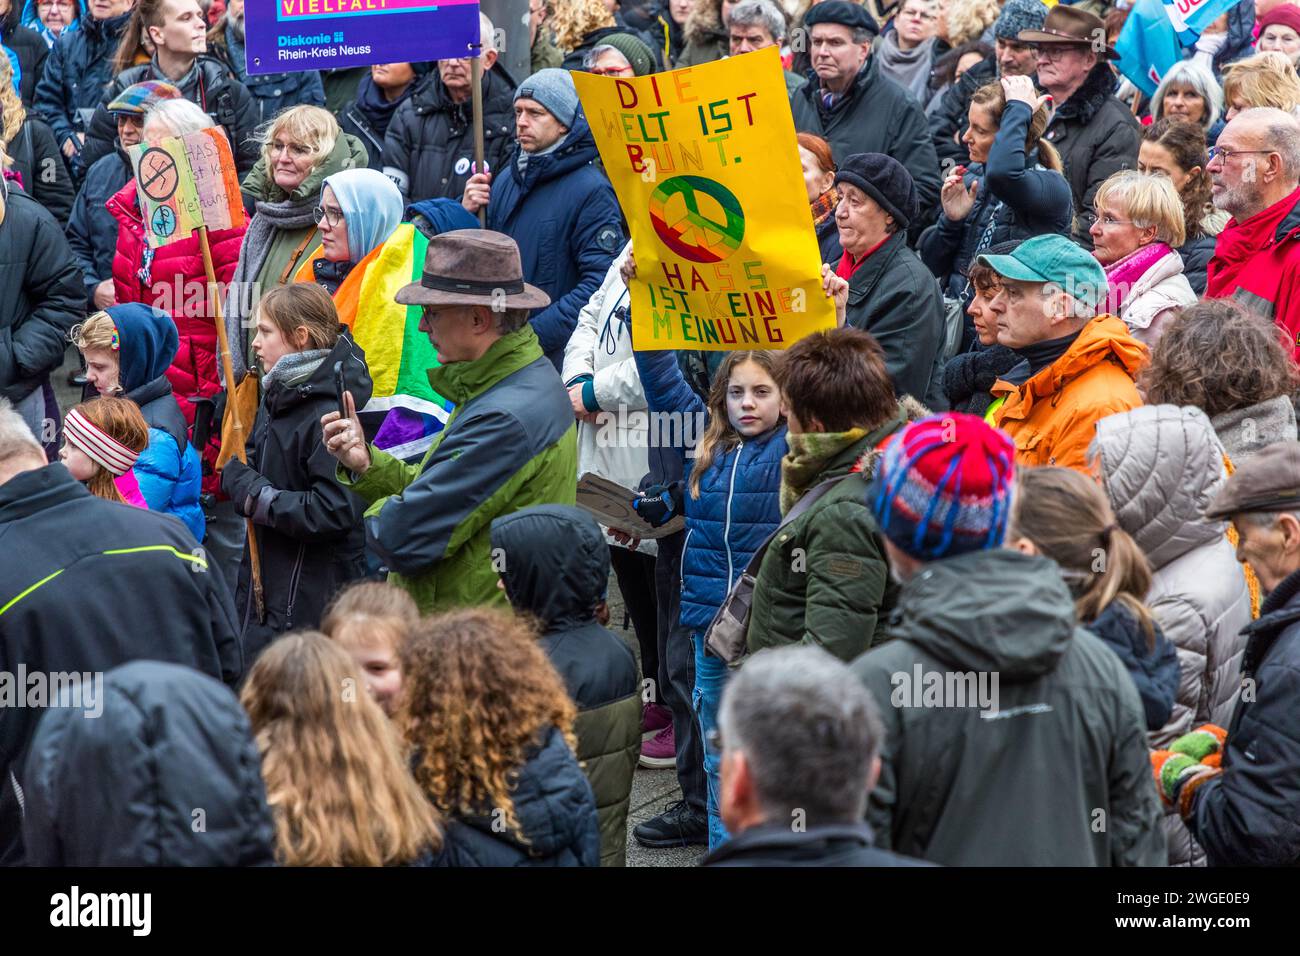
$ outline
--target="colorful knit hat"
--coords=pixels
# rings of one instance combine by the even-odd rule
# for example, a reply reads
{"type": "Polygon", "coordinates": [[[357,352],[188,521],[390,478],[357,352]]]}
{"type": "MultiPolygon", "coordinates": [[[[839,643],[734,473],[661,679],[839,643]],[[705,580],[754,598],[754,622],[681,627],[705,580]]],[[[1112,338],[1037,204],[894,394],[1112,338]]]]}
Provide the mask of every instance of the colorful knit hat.
{"type": "Polygon", "coordinates": [[[912,423],[886,445],[876,478],[868,492],[868,503],[883,533],[901,550],[919,560],[928,561],[996,547],[1002,543],[1008,521],[1014,475],[1014,445],[1006,434],[973,415],[953,412],[912,423]]]}
{"type": "Polygon", "coordinates": [[[139,456],[137,452],[113,438],[81,414],[78,409],[74,408],[68,412],[64,423],[65,437],[67,441],[115,477],[122,476],[133,467],[139,456]]]}
{"type": "Polygon", "coordinates": [[[164,100],[182,98],[182,91],[174,85],[163,81],[149,80],[133,84],[124,89],[106,108],[108,113],[137,115],[141,116],[158,103],[164,100]]]}

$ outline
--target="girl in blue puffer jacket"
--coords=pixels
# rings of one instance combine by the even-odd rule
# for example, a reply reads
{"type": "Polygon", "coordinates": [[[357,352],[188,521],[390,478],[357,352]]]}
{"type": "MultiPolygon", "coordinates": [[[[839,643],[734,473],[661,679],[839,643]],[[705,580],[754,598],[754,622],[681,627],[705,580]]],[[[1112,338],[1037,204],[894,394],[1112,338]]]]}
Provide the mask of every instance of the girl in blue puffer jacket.
{"type": "Polygon", "coordinates": [[[133,469],[148,509],[177,516],[200,542],[204,537],[205,521],[200,502],[201,467],[198,453],[188,440],[186,423],[165,373],[175,356],[178,346],[178,332],[169,314],[140,303],[129,303],[92,314],[85,322],[71,329],[70,337],[86,361],[88,388],[102,395],[128,398],[138,405],[149,427],[149,443],[133,469]]]}
{"type": "MultiPolygon", "coordinates": [[[[705,653],[703,636],[721,604],[757,549],[780,523],[781,460],[787,451],[777,370],[784,353],[769,351],[731,351],[715,373],[706,404],[687,384],[672,351],[638,351],[634,353],[650,413],[672,413],[683,417],[682,435],[701,435],[692,452],[678,448],[684,459],[684,488],[666,490],[658,500],[668,506],[652,518],[656,524],[678,511],[684,512],[687,532],[682,561],[681,626],[691,629],[695,655],[694,707],[700,726],[708,788],[709,845],[712,850],[728,837],[719,813],[718,787],[721,756],[709,738],[716,727],[717,710],[729,669],[724,662],[705,653]],[[688,429],[687,423],[703,425],[703,431],[688,429]]],[[[651,519],[655,501],[651,498],[638,502],[638,510],[651,519]]]]}

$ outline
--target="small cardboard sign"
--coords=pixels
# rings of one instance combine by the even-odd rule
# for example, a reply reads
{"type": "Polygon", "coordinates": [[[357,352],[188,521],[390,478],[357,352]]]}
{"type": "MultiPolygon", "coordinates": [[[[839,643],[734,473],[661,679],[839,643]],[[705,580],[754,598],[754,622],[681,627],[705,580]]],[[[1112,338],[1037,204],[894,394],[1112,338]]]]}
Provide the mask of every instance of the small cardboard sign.
{"type": "Polygon", "coordinates": [[[148,245],[157,248],[188,237],[202,225],[214,230],[238,228],[246,222],[234,159],[224,131],[217,126],[181,137],[169,137],[156,144],[141,144],[129,148],[148,245]]]}
{"type": "Polygon", "coordinates": [[[660,527],[653,527],[641,517],[631,505],[636,493],[614,482],[591,473],[583,474],[578,482],[576,505],[597,519],[602,525],[624,532],[641,539],[659,539],[684,529],[684,518],[678,515],[660,527]]]}

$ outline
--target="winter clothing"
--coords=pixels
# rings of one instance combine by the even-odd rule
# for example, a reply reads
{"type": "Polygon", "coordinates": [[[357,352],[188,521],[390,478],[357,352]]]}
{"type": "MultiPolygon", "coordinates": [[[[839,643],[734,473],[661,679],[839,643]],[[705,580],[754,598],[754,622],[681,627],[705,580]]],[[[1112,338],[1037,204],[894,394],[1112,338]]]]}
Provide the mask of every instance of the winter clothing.
{"type": "Polygon", "coordinates": [[[84,285],[58,224],[37,202],[13,187],[8,187],[4,217],[0,225],[0,397],[16,404],[48,381],[49,374],[61,365],[70,329],[85,313],[84,285]]]}
{"type": "Polygon", "coordinates": [[[64,425],[66,442],[72,447],[82,452],[96,465],[106,470],[115,478],[120,478],[132,469],[140,453],[125,445],[87,419],[75,406],[66,414],[64,425]]]}
{"type": "Polygon", "coordinates": [[[1019,244],[1008,253],[998,254],[991,251],[978,257],[978,263],[994,269],[1001,277],[1029,283],[1052,283],[1070,291],[1071,296],[1088,308],[1098,308],[1104,304],[1107,290],[1105,272],[1093,256],[1065,237],[1053,235],[1040,235],[1019,244]]]}
{"type": "MultiPolygon", "coordinates": [[[[1157,622],[1153,621],[1154,640],[1151,645],[1136,615],[1120,601],[1112,601],[1096,619],[1082,626],[1102,640],[1119,658],[1132,678],[1142,703],[1147,731],[1159,731],[1169,719],[1179,687],[1180,671],[1178,655],[1173,645],[1164,635],[1157,622]]],[[[1166,836],[1172,841],[1173,835],[1166,827],[1166,836]]]]}
{"type": "Polygon", "coordinates": [[[413,78],[411,83],[392,101],[388,100],[367,71],[358,88],[356,98],[345,105],[339,115],[339,123],[344,132],[353,136],[363,143],[367,154],[369,168],[383,171],[383,150],[387,131],[398,108],[410,99],[419,86],[419,77],[413,78]]]}
{"type": "Polygon", "coordinates": [[[997,546],[1005,538],[1014,478],[1013,447],[1007,437],[974,416],[951,414],[910,424],[885,446],[874,484],[867,491],[867,501],[880,532],[905,554],[925,562],[997,546]]]}
{"type": "Polygon", "coordinates": [[[909,51],[903,51],[898,43],[897,31],[890,31],[883,36],[875,46],[871,56],[879,58],[881,74],[893,80],[922,105],[929,100],[928,92],[931,70],[935,57],[935,47],[938,37],[930,37],[909,51]]]}
{"type": "Polygon", "coordinates": [[[911,174],[919,199],[919,210],[924,215],[938,203],[941,183],[939,165],[920,105],[895,83],[881,74],[878,58],[869,58],[847,93],[828,109],[822,101],[820,85],[814,76],[791,97],[795,129],[820,135],[831,144],[833,155],[841,160],[858,153],[884,153],[898,160],[911,174]]]}
{"type": "Polygon", "coordinates": [[[1021,31],[1041,30],[1048,8],[1038,0],[1008,0],[994,24],[993,31],[995,39],[1015,41],[1021,31]]]}
{"type": "Polygon", "coordinates": [[[18,58],[17,76],[19,84],[18,93],[25,107],[32,108],[37,82],[41,77],[50,52],[48,45],[38,33],[19,24],[17,12],[13,5],[0,23],[0,42],[18,58]]]}
{"type": "Polygon", "coordinates": [[[981,347],[956,356],[946,364],[943,374],[943,387],[948,406],[953,411],[985,416],[993,400],[991,391],[995,383],[1024,361],[1016,353],[1004,346],[995,344],[988,347],[981,347]]]}
{"type": "Polygon", "coordinates": [[[513,831],[500,832],[497,814],[489,812],[473,816],[445,816],[444,847],[435,865],[455,867],[557,866],[562,867],[600,865],[600,834],[596,804],[591,787],[560,732],[553,727],[541,731],[541,743],[531,752],[519,770],[511,794],[515,816],[521,827],[523,842],[513,831]]]}
{"type": "Polygon", "coordinates": [[[78,30],[81,22],[80,3],[74,3],[74,7],[71,13],[72,21],[61,27],[59,35],[40,20],[37,0],[26,0],[22,5],[22,13],[20,19],[21,25],[38,34],[48,47],[52,47],[59,37],[68,32],[78,30]]]}
{"type": "Polygon", "coordinates": [[[917,195],[913,179],[904,166],[890,156],[880,153],[859,153],[842,159],[835,174],[834,184],[848,183],[855,186],[867,194],[887,213],[892,216],[900,228],[906,229],[919,213],[917,195]]]}
{"type": "Polygon", "coordinates": [[[1089,321],[1061,356],[1017,386],[1004,377],[994,385],[993,396],[1006,398],[996,412],[993,424],[1007,432],[1015,442],[1017,463],[1023,466],[1051,465],[1081,469],[1087,468],[1087,452],[1097,421],[1111,414],[1127,411],[1142,404],[1133,379],[1147,359],[1147,348],[1131,337],[1122,321],[1111,315],[1100,315],[1089,321]]]}
{"type": "Polygon", "coordinates": [[[86,301],[91,304],[95,288],[103,281],[112,279],[112,267],[117,245],[118,223],[106,206],[107,201],[132,179],[133,173],[129,160],[118,146],[112,154],[102,157],[87,172],[74,201],[66,230],[68,243],[84,281],[86,301]]]}
{"type": "Polygon", "coordinates": [[[530,325],[499,338],[479,360],[442,365],[427,372],[433,389],[456,404],[454,410],[420,465],[406,465],[371,445],[371,466],[362,476],[340,475],[340,481],[371,505],[365,514],[368,543],[392,572],[390,580],[410,591],[423,613],[469,605],[503,603],[489,555],[489,524],[493,518],[536,504],[575,504],[577,459],[573,412],[557,373],[545,361],[530,325]]]}
{"type": "Polygon", "coordinates": [[[795,831],[785,824],[754,826],[742,832],[704,858],[699,865],[703,867],[884,867],[926,865],[876,847],[874,835],[865,822],[817,825],[802,831],[795,831]]]}
{"type": "Polygon", "coordinates": [[[721,21],[721,0],[699,0],[688,17],[683,30],[686,44],[672,66],[677,69],[701,65],[721,59],[730,53],[729,36],[721,21]]]}
{"type": "Polygon", "coordinates": [[[1151,349],[1169,322],[1181,315],[1182,310],[1196,304],[1198,298],[1183,273],[1183,263],[1178,253],[1162,243],[1154,243],[1137,250],[1106,268],[1107,279],[1112,305],[1107,311],[1123,319],[1134,338],[1151,349]]]}
{"type": "Polygon", "coordinates": [[[1221,774],[1199,787],[1186,826],[1206,850],[1211,866],[1296,864],[1300,859],[1300,792],[1296,770],[1300,763],[1300,733],[1296,728],[1294,701],[1300,693],[1300,570],[1283,580],[1265,600],[1260,618],[1246,627],[1247,646],[1242,665],[1242,677],[1252,679],[1255,692],[1252,700],[1239,699],[1230,721],[1221,774]]]}
{"type": "Polygon", "coordinates": [[[1284,199],[1243,222],[1231,218],[1217,239],[1214,255],[1208,265],[1205,295],[1210,298],[1232,297],[1249,309],[1275,321],[1283,331],[1295,357],[1300,361],[1300,241],[1300,192],[1300,188],[1284,199]]]}
{"type": "Polygon", "coordinates": [[[1205,295],[1208,265],[1214,254],[1218,236],[1230,218],[1227,213],[1216,209],[1207,203],[1207,211],[1195,228],[1189,228],[1185,243],[1177,250],[1183,261],[1184,267],[1183,271],[1194,293],[1199,297],[1205,295]]]}
{"type": "Polygon", "coordinates": [[[750,652],[791,643],[816,643],[846,662],[884,639],[885,617],[893,606],[897,588],[890,578],[882,537],[867,507],[866,488],[875,473],[879,458],[878,445],[905,425],[910,411],[901,406],[894,416],[829,461],[808,487],[833,478],[846,476],[779,532],[766,551],[756,577],[747,641],[750,652]]]}
{"type": "Polygon", "coordinates": [[[633,69],[635,76],[645,76],[655,72],[656,66],[654,52],[647,44],[637,37],[628,33],[614,33],[602,38],[602,45],[611,46],[623,54],[633,69]]]}
{"type": "Polygon", "coordinates": [[[363,167],[335,173],[325,179],[322,186],[329,186],[336,198],[346,221],[350,262],[355,265],[370,252],[384,243],[401,222],[404,205],[399,191],[389,178],[374,170],[363,167]]]}
{"type": "Polygon", "coordinates": [[[919,256],[941,282],[945,294],[960,299],[967,286],[966,273],[975,257],[995,244],[1049,234],[1068,235],[1073,215],[1069,185],[1060,173],[1041,167],[1037,150],[1027,154],[1024,147],[1032,112],[1027,104],[1013,101],[1006,104],[986,165],[976,163],[962,179],[966,190],[976,181],[980,184],[973,207],[963,220],[950,220],[945,213],[922,235],[918,248],[919,256]]]}
{"type": "Polygon", "coordinates": [[[579,114],[568,134],[553,152],[528,156],[516,148],[505,167],[494,178],[487,213],[487,228],[512,236],[520,247],[525,280],[545,290],[552,304],[534,312],[531,322],[546,357],[558,368],[580,311],[600,285],[612,261],[624,245],[621,213],[609,181],[593,163],[598,155],[585,115],[579,114]],[[518,160],[527,157],[527,163],[521,171],[518,160]]]}
{"type": "Polygon", "coordinates": [[[504,556],[502,577],[508,598],[517,611],[534,616],[542,628],[541,643],[579,710],[574,726],[579,745],[576,756],[593,789],[600,825],[602,866],[625,865],[628,811],[633,777],[640,753],[642,705],[639,673],[634,655],[624,641],[595,621],[595,608],[604,598],[609,576],[609,550],[599,525],[586,513],[570,506],[541,504],[492,521],[490,538],[493,549],[504,556]]]}
{"type": "Polygon", "coordinates": [[[1156,866],[1165,863],[1165,845],[1157,796],[1151,781],[1142,708],[1135,688],[1118,657],[1093,635],[1076,626],[1073,602],[1054,561],[1008,549],[993,549],[927,564],[903,586],[889,643],[858,658],[852,668],[876,698],[885,726],[881,776],[870,797],[867,818],[881,846],[946,865],[1156,866]],[[919,706],[928,674],[969,674],[959,699],[945,701],[949,706],[919,706]],[[913,679],[910,688],[892,679],[901,674],[913,679]],[[1106,827],[1094,826],[1098,810],[1105,814],[1106,827]]]}
{"type": "Polygon", "coordinates": [[[232,691],[206,675],[174,663],[140,660],[120,665],[104,675],[100,719],[84,720],[80,710],[53,708],[39,724],[23,776],[26,813],[22,826],[29,866],[273,866],[276,834],[260,771],[260,756],[245,713],[232,691]],[[193,808],[203,808],[205,827],[195,830],[193,808]]]}
{"type": "MultiPolygon", "coordinates": [[[[0,487],[0,554],[0,670],[12,673],[21,662],[32,672],[103,671],[130,660],[144,658],[181,663],[233,685],[245,669],[225,581],[219,573],[194,573],[209,567],[195,540],[175,518],[95,498],[59,463],[19,474],[0,487]],[[148,600],[130,600],[131,595],[149,595],[148,600]]],[[[34,708],[0,707],[0,860],[12,863],[19,859],[17,805],[8,772],[22,784],[23,759],[42,711],[34,708]]]]}
{"type": "Polygon", "coordinates": [[[942,296],[937,281],[906,244],[906,233],[899,231],[890,235],[882,245],[855,263],[846,250],[837,273],[850,281],[845,324],[870,332],[878,341],[884,353],[886,365],[898,395],[910,395],[932,407],[939,407],[942,401],[943,348],[946,331],[942,296]]]}
{"type": "MultiPolygon", "coordinates": [[[[91,116],[102,101],[104,91],[112,77],[111,60],[132,12],[132,10],[102,21],[88,15],[82,18],[77,30],[64,33],[49,51],[48,59],[35,90],[35,108],[50,126],[60,147],[77,132],[85,133],[89,130],[91,116]]],[[[87,169],[91,164],[78,156],[78,169],[87,169]]]]}
{"type": "Polygon", "coordinates": [[[1073,239],[1088,250],[1092,248],[1091,236],[1088,231],[1096,218],[1093,202],[1097,188],[1111,175],[1121,169],[1135,168],[1142,127],[1125,104],[1113,95],[1116,81],[1108,63],[1099,61],[1077,91],[1063,103],[1057,105],[1043,138],[1055,146],[1061,158],[1074,198],[1073,239]]]}
{"type": "Polygon", "coordinates": [[[227,67],[232,77],[244,85],[252,96],[257,124],[268,122],[288,107],[306,104],[324,107],[326,101],[323,83],[319,71],[313,70],[290,72],[254,74],[247,72],[243,18],[236,25],[227,14],[220,18],[208,34],[208,51],[227,67]]]}
{"type": "Polygon", "coordinates": [[[67,225],[75,197],[75,191],[66,165],[50,127],[37,116],[29,116],[5,148],[13,161],[9,171],[18,176],[24,190],[50,212],[63,227],[67,225]]]}
{"type": "Polygon", "coordinates": [[[1228,458],[1239,467],[1262,448],[1274,443],[1297,440],[1297,423],[1295,406],[1289,395],[1281,395],[1257,404],[1216,415],[1210,420],[1228,458]],[[1248,429],[1245,425],[1246,421],[1252,423],[1248,429]]]}
{"type": "Polygon", "coordinates": [[[258,107],[248,89],[232,75],[229,68],[219,60],[206,56],[199,56],[189,73],[178,80],[171,80],[162,73],[155,60],[132,67],[112,78],[91,121],[82,153],[82,162],[87,167],[112,150],[116,139],[115,122],[105,107],[128,86],[146,80],[169,81],[181,90],[184,96],[201,107],[227,134],[240,176],[250,171],[260,155],[260,145],[254,137],[259,115],[258,107]]]}
{"type": "Polygon", "coordinates": [[[222,471],[222,488],[243,516],[252,518],[257,537],[266,610],[264,620],[256,620],[247,554],[241,568],[236,603],[250,663],[276,635],[297,629],[317,627],[326,605],[343,586],[365,574],[362,504],[335,481],[337,463],[323,445],[320,421],[324,414],[337,408],[333,369],[342,362],[345,385],[360,408],[370,399],[372,385],[363,354],[345,330],[330,351],[284,355],[263,381],[263,398],[247,444],[247,465],[233,458],[222,471]],[[286,375],[281,369],[289,360],[310,355],[314,357],[286,375]]]}
{"type": "MultiPolygon", "coordinates": [[[[471,175],[474,152],[471,102],[455,103],[436,72],[417,84],[407,100],[395,110],[383,140],[382,171],[394,179],[407,203],[443,197],[459,200],[471,175]]],[[[516,140],[513,107],[514,83],[499,63],[483,75],[484,159],[495,180],[504,172],[516,140]]]]}
{"type": "Polygon", "coordinates": [[[829,264],[838,263],[842,256],[843,252],[835,219],[835,212],[839,199],[839,190],[832,186],[830,190],[820,196],[811,205],[821,262],[829,264]]]}
{"type": "Polygon", "coordinates": [[[534,72],[547,68],[559,68],[564,60],[564,54],[558,47],[549,28],[544,26],[539,29],[530,49],[530,69],[534,72]]]}
{"type": "Polygon", "coordinates": [[[546,109],[563,126],[572,130],[580,105],[572,78],[567,71],[560,69],[550,69],[539,71],[525,79],[516,90],[512,102],[516,102],[522,98],[534,100],[546,109]]]}

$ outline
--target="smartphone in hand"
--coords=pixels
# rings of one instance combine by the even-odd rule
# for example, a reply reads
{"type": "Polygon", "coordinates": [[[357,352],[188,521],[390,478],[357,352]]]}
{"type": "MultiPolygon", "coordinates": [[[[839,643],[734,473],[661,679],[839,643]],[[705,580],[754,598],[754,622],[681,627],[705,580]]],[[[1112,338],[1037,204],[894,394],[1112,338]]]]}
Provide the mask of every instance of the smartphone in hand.
{"type": "Polygon", "coordinates": [[[346,419],[348,415],[345,398],[345,386],[343,370],[343,362],[335,362],[333,369],[334,382],[336,394],[339,415],[341,419],[346,419]]]}

